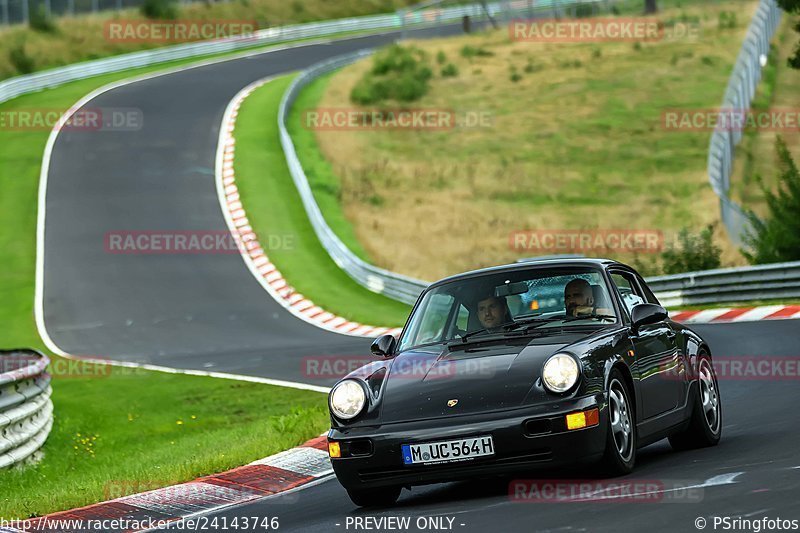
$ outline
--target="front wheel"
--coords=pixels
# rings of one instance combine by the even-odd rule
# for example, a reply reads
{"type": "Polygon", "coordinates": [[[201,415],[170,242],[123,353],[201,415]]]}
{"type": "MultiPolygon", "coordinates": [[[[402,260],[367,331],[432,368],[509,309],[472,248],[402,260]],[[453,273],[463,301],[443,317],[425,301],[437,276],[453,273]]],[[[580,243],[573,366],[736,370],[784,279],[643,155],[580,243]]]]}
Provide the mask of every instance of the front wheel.
{"type": "Polygon", "coordinates": [[[631,400],[631,396],[626,383],[620,371],[615,369],[610,374],[607,394],[608,398],[608,419],[605,451],[601,464],[604,473],[614,476],[628,474],[633,470],[636,457],[636,437],[635,414],[631,400]]]}
{"type": "Polygon", "coordinates": [[[402,487],[392,487],[369,489],[347,489],[348,495],[353,503],[361,507],[387,507],[393,505],[399,497],[402,487]]]}
{"type": "Polygon", "coordinates": [[[722,405],[720,399],[717,380],[711,360],[707,355],[701,353],[698,362],[698,386],[699,390],[693,406],[690,423],[686,430],[669,437],[670,445],[676,450],[683,450],[713,446],[717,444],[721,438],[722,422],[722,405]]]}

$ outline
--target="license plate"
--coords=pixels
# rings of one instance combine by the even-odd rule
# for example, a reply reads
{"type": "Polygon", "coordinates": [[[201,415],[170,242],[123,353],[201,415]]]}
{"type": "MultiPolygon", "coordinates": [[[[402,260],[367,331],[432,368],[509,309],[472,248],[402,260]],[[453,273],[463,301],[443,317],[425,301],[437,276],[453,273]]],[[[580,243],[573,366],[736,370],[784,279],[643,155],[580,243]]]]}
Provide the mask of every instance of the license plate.
{"type": "Polygon", "coordinates": [[[457,462],[471,460],[475,458],[494,455],[493,441],[491,436],[480,436],[478,437],[428,443],[402,445],[403,460],[405,465],[418,464],[428,464],[457,462]]]}

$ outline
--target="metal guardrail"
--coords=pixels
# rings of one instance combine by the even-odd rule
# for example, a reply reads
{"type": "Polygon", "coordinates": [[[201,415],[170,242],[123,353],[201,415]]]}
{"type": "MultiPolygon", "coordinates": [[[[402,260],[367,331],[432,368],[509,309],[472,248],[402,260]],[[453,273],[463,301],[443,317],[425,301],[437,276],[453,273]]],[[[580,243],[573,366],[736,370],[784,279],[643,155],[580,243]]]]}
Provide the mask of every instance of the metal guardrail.
{"type": "Polygon", "coordinates": [[[738,268],[728,268],[649,278],[647,281],[663,305],[671,307],[684,305],[778,299],[800,298],[800,262],[789,262],[738,268]]]}
{"type": "MultiPolygon", "coordinates": [[[[260,30],[252,34],[216,40],[189,43],[125,54],[75,64],[12,78],[0,82],[0,103],[22,95],[94,76],[154,65],[166,62],[220,53],[237,51],[260,46],[304,39],[324,37],[349,32],[401,29],[415,26],[414,21],[404,20],[404,14],[391,13],[309,23],[289,25],[260,30]]],[[[477,9],[474,3],[435,10],[435,20],[440,23],[460,20],[462,16],[473,14],[477,9]]],[[[486,5],[491,13],[501,12],[509,2],[494,2],[486,5]]],[[[543,6],[562,5],[571,5],[575,0],[543,0],[543,6]]],[[[517,0],[521,10],[526,0],[517,0]]],[[[602,0],[590,0],[597,3],[602,0]]]]}
{"type": "MultiPolygon", "coordinates": [[[[746,36],[727,86],[720,112],[720,116],[731,115],[724,123],[730,124],[736,117],[749,110],[761,75],[762,66],[761,61],[769,55],[769,43],[781,20],[781,11],[774,0],[760,0],[759,6],[748,28],[746,36]]],[[[750,228],[749,220],[743,208],[729,198],[730,183],[735,149],[742,137],[741,128],[716,128],[710,139],[707,169],[711,187],[719,198],[721,218],[732,241],[739,245],[743,245],[743,237],[750,228]]]]}
{"type": "Polygon", "coordinates": [[[46,356],[31,350],[0,351],[0,468],[22,463],[33,456],[41,448],[50,432],[53,422],[53,405],[51,399],[50,375],[45,371],[50,362],[46,356]]]}
{"type": "Polygon", "coordinates": [[[356,281],[368,289],[406,303],[413,303],[426,286],[426,282],[398,274],[369,264],[358,257],[343,243],[326,222],[312,192],[306,175],[299,160],[296,150],[287,129],[286,122],[289,111],[296,97],[307,84],[327,73],[372,54],[373,50],[363,50],[326,61],[313,66],[296,77],[283,96],[279,109],[278,124],[281,142],[292,178],[299,193],[308,217],[318,238],[335,263],[356,281]]]}
{"type": "MultiPolygon", "coordinates": [[[[427,285],[427,282],[389,271],[370,264],[355,255],[339,238],[326,222],[312,192],[306,175],[297,155],[296,150],[287,129],[286,121],[291,107],[300,91],[311,82],[319,77],[372,54],[373,50],[362,50],[313,65],[296,77],[282,98],[279,109],[278,124],[281,142],[289,169],[308,216],[318,238],[335,263],[357,282],[369,290],[409,304],[414,302],[427,285]]],[[[502,15],[506,18],[518,15],[532,16],[536,13],[551,13],[554,6],[564,9],[574,5],[600,4],[601,0],[545,0],[536,4],[536,12],[528,0],[519,0],[512,2],[505,1],[487,4],[486,8],[491,15],[502,15]]],[[[482,7],[476,4],[434,10],[434,21],[453,20],[479,13],[482,7]]],[[[407,19],[408,12],[400,18],[407,19]]],[[[611,5],[604,1],[603,6],[611,5]]]]}
{"type": "MultiPolygon", "coordinates": [[[[317,78],[355,61],[369,56],[373,51],[363,50],[314,65],[299,75],[288,88],[280,104],[278,122],[281,141],[293,180],[299,192],[308,216],[321,243],[338,266],[357,282],[368,289],[406,303],[413,303],[426,286],[427,282],[405,276],[368,264],[350,251],[327,224],[314,197],[290,136],[287,130],[286,121],[293,103],[302,89],[317,78]]],[[[685,305],[793,298],[800,298],[800,262],[714,270],[648,278],[648,283],[663,305],[671,307],[685,305]]]]}
{"type": "Polygon", "coordinates": [[[217,40],[189,43],[125,54],[75,64],[12,78],[0,82],[0,103],[21,95],[58,86],[68,82],[84,79],[89,77],[158,64],[170,61],[240,50],[266,45],[309,38],[315,38],[348,32],[398,28],[400,23],[396,13],[292,25],[260,30],[251,35],[246,35],[217,40]]]}

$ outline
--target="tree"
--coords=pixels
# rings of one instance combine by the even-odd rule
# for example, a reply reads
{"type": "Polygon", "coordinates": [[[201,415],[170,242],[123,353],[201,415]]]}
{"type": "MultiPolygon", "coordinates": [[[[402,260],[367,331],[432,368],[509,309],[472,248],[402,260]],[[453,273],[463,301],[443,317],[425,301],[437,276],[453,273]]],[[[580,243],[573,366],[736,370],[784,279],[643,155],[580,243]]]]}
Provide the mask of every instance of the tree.
{"type": "Polygon", "coordinates": [[[747,212],[753,229],[745,236],[745,244],[749,247],[742,252],[750,262],[757,264],[800,260],[800,173],[783,139],[779,136],[776,141],[776,149],[779,161],[778,187],[775,192],[768,190],[759,176],[757,178],[764,193],[770,215],[763,220],[758,218],[752,211],[747,212]]]}
{"type": "MultiPolygon", "coordinates": [[[[800,0],[777,0],[778,5],[788,14],[793,14],[800,15],[800,0]]],[[[793,55],[787,59],[787,62],[790,67],[794,69],[800,69],[800,42],[798,42],[793,55]]],[[[794,28],[796,32],[800,33],[800,19],[795,24],[794,28]]]]}
{"type": "Polygon", "coordinates": [[[657,0],[645,0],[645,6],[644,13],[647,14],[653,14],[657,12],[657,0]]]}

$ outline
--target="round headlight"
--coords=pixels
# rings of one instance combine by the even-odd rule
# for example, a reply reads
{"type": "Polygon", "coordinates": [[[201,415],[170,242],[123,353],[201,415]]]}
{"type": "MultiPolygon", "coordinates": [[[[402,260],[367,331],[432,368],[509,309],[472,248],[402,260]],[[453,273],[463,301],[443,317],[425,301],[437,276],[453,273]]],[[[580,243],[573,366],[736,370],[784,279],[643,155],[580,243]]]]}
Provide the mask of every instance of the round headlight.
{"type": "Polygon", "coordinates": [[[578,364],[574,358],[566,354],[555,354],[546,361],[544,365],[542,374],[543,382],[546,388],[553,392],[562,393],[570,389],[576,383],[579,376],[579,369],[578,364]]]}
{"type": "Polygon", "coordinates": [[[357,416],[362,410],[366,403],[366,395],[363,387],[355,380],[349,379],[341,382],[335,386],[330,395],[330,407],[332,412],[336,417],[347,420],[357,416]]]}

